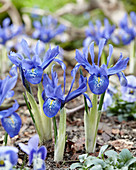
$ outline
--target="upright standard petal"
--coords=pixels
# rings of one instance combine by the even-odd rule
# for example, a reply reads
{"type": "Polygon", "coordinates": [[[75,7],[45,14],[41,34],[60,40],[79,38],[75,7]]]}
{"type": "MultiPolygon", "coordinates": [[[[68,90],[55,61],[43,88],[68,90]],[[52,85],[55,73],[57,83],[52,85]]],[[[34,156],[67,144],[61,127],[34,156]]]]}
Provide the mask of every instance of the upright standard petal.
{"type": "Polygon", "coordinates": [[[107,39],[101,39],[99,43],[99,50],[98,57],[98,61],[97,65],[99,66],[100,58],[105,44],[106,40],[107,39]]]}

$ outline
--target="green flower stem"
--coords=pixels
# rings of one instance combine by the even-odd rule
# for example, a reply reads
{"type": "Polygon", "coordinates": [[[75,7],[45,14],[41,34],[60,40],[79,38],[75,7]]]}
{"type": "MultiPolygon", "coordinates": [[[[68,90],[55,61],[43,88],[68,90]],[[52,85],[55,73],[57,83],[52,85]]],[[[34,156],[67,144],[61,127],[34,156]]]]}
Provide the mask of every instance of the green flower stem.
{"type": "Polygon", "coordinates": [[[88,113],[88,115],[85,110],[84,117],[85,135],[85,146],[86,150],[88,153],[96,151],[95,150],[96,142],[96,138],[97,126],[99,117],[99,113],[97,109],[97,107],[98,95],[93,94],[92,104],[93,106],[88,113]]]}
{"type": "Polygon", "coordinates": [[[40,142],[43,143],[45,142],[43,134],[43,130],[45,129],[42,129],[42,117],[39,115],[41,114],[38,106],[33,96],[26,90],[26,94],[31,106],[33,115],[34,115],[36,129],[40,139],[40,142]]]}
{"type": "Polygon", "coordinates": [[[52,118],[54,127],[54,133],[55,143],[56,145],[57,139],[57,128],[56,121],[56,117],[55,116],[52,118]]]}
{"type": "Polygon", "coordinates": [[[38,97],[40,109],[40,115],[42,122],[42,129],[43,127],[42,132],[44,136],[44,140],[47,141],[52,139],[52,122],[51,118],[47,117],[44,113],[43,108],[44,100],[42,98],[42,94],[43,88],[42,87],[42,83],[39,83],[38,86],[38,97]]]}
{"type": "Polygon", "coordinates": [[[65,147],[65,143],[66,127],[66,109],[63,107],[64,108],[60,109],[60,117],[59,126],[57,140],[55,146],[54,161],[58,162],[63,160],[64,151],[65,147]]]}
{"type": "Polygon", "coordinates": [[[7,145],[8,135],[8,133],[6,131],[5,134],[3,144],[5,147],[7,145]]]}
{"type": "Polygon", "coordinates": [[[129,73],[132,74],[136,76],[136,38],[135,40],[131,41],[130,48],[130,59],[129,63],[130,63],[129,69],[129,73]]]}
{"type": "Polygon", "coordinates": [[[30,106],[24,93],[23,92],[24,99],[28,109],[31,117],[33,121],[34,125],[35,124],[35,120],[32,112],[30,106]]]}
{"type": "Polygon", "coordinates": [[[99,103],[98,111],[101,111],[104,99],[105,93],[105,92],[102,94],[101,95],[99,103]]]}
{"type": "Polygon", "coordinates": [[[84,116],[85,132],[85,144],[86,150],[88,153],[93,152],[95,152],[96,143],[96,139],[97,135],[98,127],[101,115],[101,111],[102,107],[105,94],[105,92],[101,95],[98,109],[97,110],[98,95],[93,94],[93,98],[92,103],[93,107],[89,110],[91,111],[87,114],[85,110],[84,116]]]}

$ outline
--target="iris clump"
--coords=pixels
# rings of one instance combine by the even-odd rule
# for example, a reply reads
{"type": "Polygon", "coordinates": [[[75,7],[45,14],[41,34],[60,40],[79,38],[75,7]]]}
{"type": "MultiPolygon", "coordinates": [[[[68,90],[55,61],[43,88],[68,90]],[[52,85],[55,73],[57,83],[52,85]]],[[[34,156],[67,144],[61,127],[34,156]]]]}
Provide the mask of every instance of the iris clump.
{"type": "Polygon", "coordinates": [[[23,28],[22,26],[17,26],[13,24],[10,24],[11,20],[9,18],[5,18],[7,19],[4,19],[2,23],[2,28],[0,25],[0,44],[6,45],[5,44],[6,42],[22,32],[23,28]]]}
{"type": "Polygon", "coordinates": [[[118,44],[119,44],[119,40],[118,36],[116,36],[114,32],[116,27],[115,25],[110,25],[110,24],[107,18],[105,18],[104,21],[104,26],[102,29],[102,24],[100,20],[96,20],[96,24],[95,27],[91,21],[89,23],[89,28],[87,28],[85,32],[86,36],[86,38],[83,43],[84,48],[85,47],[88,47],[91,42],[94,41],[95,41],[98,46],[100,39],[104,38],[106,39],[105,44],[109,41],[107,40],[111,40],[113,43],[118,44]]]}
{"type": "MultiPolygon", "coordinates": [[[[58,83],[58,77],[56,72],[53,72],[53,66],[51,72],[52,77],[52,81],[47,74],[44,74],[43,78],[43,82],[44,90],[42,94],[44,100],[43,109],[46,116],[50,117],[50,118],[55,116],[60,109],[63,108],[66,103],[82,94],[84,94],[89,100],[89,97],[85,93],[87,90],[87,78],[81,75],[79,81],[79,87],[75,90],[71,92],[73,85],[75,81],[75,77],[76,75],[77,69],[73,69],[71,73],[71,74],[73,77],[69,91],[67,95],[65,97],[65,89],[66,79],[65,72],[66,66],[63,64],[62,66],[64,70],[64,89],[62,92],[61,85],[57,85],[58,83]]],[[[90,107],[91,105],[91,100],[90,102],[90,107]]]]}
{"type": "Polygon", "coordinates": [[[135,39],[136,35],[136,14],[135,12],[131,12],[130,14],[131,22],[131,26],[128,21],[128,16],[126,13],[124,17],[120,22],[119,25],[121,29],[119,33],[120,33],[121,37],[121,39],[124,45],[126,45],[130,44],[131,41],[135,39]]]}
{"type": "Polygon", "coordinates": [[[33,84],[38,84],[41,82],[43,71],[55,58],[59,53],[59,47],[57,46],[52,49],[51,50],[51,46],[45,53],[45,49],[40,47],[40,41],[38,41],[32,55],[32,53],[26,41],[23,39],[21,42],[22,52],[20,53],[10,52],[9,58],[12,62],[14,64],[19,67],[23,70],[24,77],[25,77],[27,81],[33,84]]]}
{"type": "Polygon", "coordinates": [[[45,17],[46,16],[42,17],[42,21],[41,22],[39,21],[35,21],[34,20],[33,25],[35,29],[35,30],[32,35],[33,38],[38,39],[44,42],[45,43],[47,43],[57,35],[63,33],[66,29],[66,27],[65,26],[61,24],[62,25],[58,25],[58,23],[56,19],[55,19],[51,16],[47,16],[45,17]]]}
{"type": "Polygon", "coordinates": [[[28,156],[29,154],[29,165],[31,165],[33,163],[34,170],[39,170],[37,169],[45,170],[46,166],[45,165],[45,161],[44,161],[47,155],[47,150],[45,146],[42,146],[38,148],[39,140],[39,139],[38,135],[34,135],[28,142],[28,145],[22,144],[24,143],[19,143],[19,146],[23,152],[24,151],[28,156]]]}
{"type": "Polygon", "coordinates": [[[11,170],[13,167],[13,166],[17,164],[18,157],[17,152],[18,154],[18,149],[14,147],[8,146],[0,146],[0,169],[5,170],[3,169],[7,170],[11,170]]]}
{"type": "MultiPolygon", "coordinates": [[[[7,133],[8,133],[10,137],[13,137],[17,135],[20,130],[21,126],[21,119],[19,115],[15,112],[18,108],[19,106],[16,100],[12,107],[5,110],[0,111],[0,117],[2,124],[2,125],[7,133]]],[[[15,92],[10,89],[13,89],[16,84],[18,75],[16,66],[13,66],[11,70],[10,71],[10,75],[13,77],[11,77],[8,75],[4,80],[0,80],[0,105],[2,104],[5,99],[6,98],[13,97],[14,93],[15,92]]]]}
{"type": "Polygon", "coordinates": [[[120,75],[123,77],[124,77],[124,75],[122,71],[127,67],[127,64],[129,60],[129,58],[126,58],[124,60],[122,54],[121,54],[119,59],[116,64],[112,67],[108,67],[109,62],[111,58],[113,50],[113,47],[110,43],[109,46],[109,54],[107,58],[107,64],[103,64],[100,66],[99,67],[100,61],[100,57],[101,57],[104,46],[104,45],[106,41],[105,39],[101,39],[99,43],[99,49],[97,65],[95,64],[94,59],[95,58],[94,51],[94,43],[93,41],[89,47],[92,62],[92,66],[88,61],[88,48],[84,48],[83,50],[83,54],[78,50],[76,50],[76,54],[75,59],[76,59],[78,63],[76,66],[77,67],[82,66],[89,72],[90,76],[88,81],[89,87],[92,92],[93,93],[99,95],[105,92],[109,84],[109,77],[115,74],[120,75]]]}

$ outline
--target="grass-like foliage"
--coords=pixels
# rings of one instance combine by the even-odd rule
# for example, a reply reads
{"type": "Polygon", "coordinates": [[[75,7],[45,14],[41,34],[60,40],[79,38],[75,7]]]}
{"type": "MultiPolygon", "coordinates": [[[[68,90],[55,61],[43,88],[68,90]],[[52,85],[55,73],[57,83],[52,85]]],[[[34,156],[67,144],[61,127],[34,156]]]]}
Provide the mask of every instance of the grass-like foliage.
{"type": "Polygon", "coordinates": [[[119,153],[118,153],[113,150],[107,150],[108,146],[109,145],[105,145],[101,147],[98,157],[90,156],[87,155],[89,154],[84,154],[79,156],[79,163],[73,163],[70,167],[70,169],[87,170],[120,170],[118,169],[125,170],[134,170],[136,166],[136,157],[133,157],[129,150],[128,149],[124,149],[119,153]]]}

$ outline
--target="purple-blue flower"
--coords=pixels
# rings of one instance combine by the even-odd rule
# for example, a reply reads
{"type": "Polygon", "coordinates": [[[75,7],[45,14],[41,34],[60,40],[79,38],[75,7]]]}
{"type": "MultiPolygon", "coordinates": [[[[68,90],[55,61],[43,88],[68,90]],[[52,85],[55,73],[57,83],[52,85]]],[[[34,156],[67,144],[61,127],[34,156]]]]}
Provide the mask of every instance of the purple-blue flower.
{"type": "Polygon", "coordinates": [[[30,50],[28,45],[26,41],[23,39],[21,42],[22,52],[20,53],[10,52],[9,58],[12,62],[13,63],[17,66],[22,68],[24,76],[28,82],[32,83],[33,84],[37,84],[41,82],[43,71],[55,58],[59,53],[59,47],[57,46],[52,49],[51,48],[51,47],[48,49],[46,53],[45,54],[45,49],[40,47],[40,41],[38,41],[34,50],[33,54],[31,54],[31,50],[30,50]]]}
{"type": "Polygon", "coordinates": [[[117,90],[110,85],[109,85],[107,90],[106,91],[104,98],[103,107],[104,112],[106,109],[107,111],[107,107],[112,105],[113,101],[113,96],[116,92],[117,94],[117,90]]]}
{"type": "Polygon", "coordinates": [[[14,91],[11,90],[15,87],[17,80],[18,77],[17,68],[16,66],[13,66],[10,71],[9,74],[10,72],[11,78],[9,75],[3,80],[0,79],[0,105],[2,104],[6,97],[7,98],[12,97],[14,95],[14,91]]]}
{"type": "Polygon", "coordinates": [[[127,86],[123,87],[124,86],[121,86],[122,98],[124,101],[132,102],[136,102],[136,77],[132,75],[128,75],[130,76],[126,76],[127,82],[127,86]]]}
{"type": "Polygon", "coordinates": [[[109,62],[113,51],[113,47],[110,43],[109,48],[109,55],[107,58],[107,64],[102,64],[100,67],[100,59],[104,46],[106,40],[105,39],[101,39],[99,43],[99,47],[98,60],[97,65],[95,64],[94,59],[95,58],[94,51],[94,42],[92,42],[89,48],[92,62],[92,66],[88,61],[88,49],[87,47],[83,49],[83,54],[78,50],[76,50],[76,54],[75,59],[76,59],[78,63],[75,67],[80,68],[78,67],[82,66],[89,72],[90,76],[88,82],[90,89],[93,93],[99,95],[105,92],[108,87],[109,83],[109,76],[116,74],[121,76],[124,77],[126,76],[121,71],[125,69],[129,60],[129,58],[126,58],[124,60],[122,54],[121,54],[119,59],[116,64],[112,67],[108,67],[109,62]],[[122,74],[119,74],[120,73],[122,74]]]}
{"type": "Polygon", "coordinates": [[[124,45],[126,45],[130,43],[131,41],[135,39],[136,35],[136,14],[135,12],[131,12],[130,15],[132,25],[130,26],[128,22],[128,16],[126,13],[125,15],[121,21],[120,21],[119,25],[121,29],[120,29],[119,33],[122,41],[124,45]]]}
{"type": "Polygon", "coordinates": [[[19,106],[16,100],[14,105],[13,103],[13,106],[10,108],[9,109],[0,111],[0,117],[2,125],[7,133],[8,133],[11,138],[17,135],[18,135],[19,132],[21,127],[22,122],[20,116],[15,112],[18,108],[19,106]]]}
{"type": "MultiPolygon", "coordinates": [[[[20,116],[18,116],[15,112],[18,108],[19,106],[16,100],[15,103],[10,109],[0,111],[0,117],[2,124],[2,125],[7,133],[8,133],[10,137],[13,137],[17,135],[21,127],[21,120],[20,116]]],[[[17,69],[18,68],[14,65],[9,72],[12,77],[11,77],[8,75],[4,80],[0,80],[0,105],[2,104],[5,99],[6,98],[13,97],[14,93],[12,90],[16,84],[18,76],[17,69]]]]}
{"type": "Polygon", "coordinates": [[[104,20],[104,28],[102,28],[102,24],[101,24],[100,20],[96,20],[96,25],[94,26],[90,20],[89,24],[89,28],[87,28],[85,34],[86,32],[86,38],[83,43],[84,48],[85,47],[88,47],[91,42],[94,41],[95,41],[98,46],[100,39],[104,38],[106,39],[105,43],[106,45],[107,41],[111,39],[115,44],[119,44],[119,38],[114,34],[115,26],[116,25],[110,25],[108,20],[106,17],[104,20]]]}
{"type": "Polygon", "coordinates": [[[58,25],[57,20],[55,19],[51,16],[46,16],[48,17],[43,17],[42,20],[42,22],[38,21],[34,21],[33,24],[33,25],[35,28],[35,30],[32,35],[33,38],[38,39],[44,42],[45,43],[47,43],[57,35],[63,33],[65,31],[66,27],[63,25],[58,25]]]}
{"type": "Polygon", "coordinates": [[[46,116],[51,118],[55,116],[60,109],[61,108],[66,104],[64,103],[66,103],[82,94],[84,94],[87,99],[89,100],[90,104],[89,106],[91,107],[91,102],[88,96],[85,92],[87,91],[87,78],[86,78],[81,75],[79,81],[79,87],[75,90],[71,92],[75,79],[76,73],[78,69],[76,69],[76,68],[72,70],[71,74],[73,78],[71,84],[68,94],[65,97],[65,89],[66,79],[65,72],[66,66],[65,67],[64,63],[59,63],[61,64],[64,71],[64,88],[62,92],[61,85],[57,85],[58,83],[58,77],[56,72],[53,72],[53,66],[51,71],[52,81],[47,74],[44,74],[43,78],[43,82],[44,90],[42,94],[44,100],[43,109],[46,116]]]}
{"type": "Polygon", "coordinates": [[[8,146],[0,146],[0,169],[3,170],[12,170],[13,166],[17,164],[18,157],[17,152],[18,154],[18,149],[14,147],[8,146]]]}
{"type": "Polygon", "coordinates": [[[29,154],[29,164],[30,166],[33,162],[34,170],[44,170],[45,168],[45,163],[44,161],[47,155],[47,150],[45,146],[42,146],[39,148],[38,149],[39,139],[38,135],[34,135],[28,142],[28,145],[22,144],[24,143],[19,143],[19,146],[23,152],[24,151],[28,156],[29,154]]]}
{"type": "Polygon", "coordinates": [[[22,32],[23,27],[21,25],[20,27],[12,24],[10,25],[11,20],[9,18],[5,18],[7,19],[4,19],[2,23],[2,28],[0,25],[0,44],[3,44],[4,45],[7,41],[11,39],[22,32]]]}

